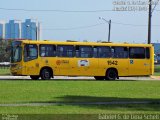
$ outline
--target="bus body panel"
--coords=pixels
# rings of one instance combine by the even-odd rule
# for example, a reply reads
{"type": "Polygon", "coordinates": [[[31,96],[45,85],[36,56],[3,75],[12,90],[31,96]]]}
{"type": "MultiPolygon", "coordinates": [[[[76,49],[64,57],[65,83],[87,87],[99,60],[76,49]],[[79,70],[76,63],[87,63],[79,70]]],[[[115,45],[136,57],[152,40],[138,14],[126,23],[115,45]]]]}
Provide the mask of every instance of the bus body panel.
{"type": "Polygon", "coordinates": [[[31,60],[33,61],[29,61],[24,63],[25,65],[25,71],[26,75],[38,75],[39,73],[39,66],[37,61],[39,60],[31,60]]]}
{"type": "Polygon", "coordinates": [[[145,59],[144,60],[134,59],[130,59],[129,64],[129,76],[144,75],[148,75],[150,73],[150,69],[147,69],[147,67],[150,67],[150,63],[149,60],[145,59]]]}

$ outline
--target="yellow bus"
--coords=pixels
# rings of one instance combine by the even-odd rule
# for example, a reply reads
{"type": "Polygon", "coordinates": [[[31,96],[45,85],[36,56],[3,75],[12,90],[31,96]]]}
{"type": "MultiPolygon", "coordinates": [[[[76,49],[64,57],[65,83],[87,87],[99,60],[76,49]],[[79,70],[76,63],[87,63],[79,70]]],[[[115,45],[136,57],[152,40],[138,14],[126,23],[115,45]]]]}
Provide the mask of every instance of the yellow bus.
{"type": "Polygon", "coordinates": [[[84,42],[68,41],[62,42],[54,41],[38,41],[22,40],[20,41],[16,41],[12,42],[11,67],[11,74],[18,76],[30,76],[31,79],[37,79],[42,78],[40,79],[47,80],[52,78],[55,76],[91,76],[98,80],[113,80],[118,79],[123,76],[148,76],[153,74],[154,70],[154,47],[150,44],[139,44],[117,43],[109,43],[101,42],[103,43],[91,42],[84,42]]]}

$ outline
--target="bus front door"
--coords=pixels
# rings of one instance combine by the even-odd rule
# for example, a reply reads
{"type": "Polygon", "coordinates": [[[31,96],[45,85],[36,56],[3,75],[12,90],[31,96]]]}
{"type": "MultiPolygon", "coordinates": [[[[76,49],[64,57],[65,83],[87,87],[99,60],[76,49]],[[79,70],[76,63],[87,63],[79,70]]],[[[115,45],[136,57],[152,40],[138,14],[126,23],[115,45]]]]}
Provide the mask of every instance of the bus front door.
{"type": "Polygon", "coordinates": [[[146,67],[150,66],[149,65],[147,61],[146,63],[146,60],[140,59],[130,59],[129,64],[129,76],[136,76],[143,75],[147,75],[147,71],[146,67]]]}

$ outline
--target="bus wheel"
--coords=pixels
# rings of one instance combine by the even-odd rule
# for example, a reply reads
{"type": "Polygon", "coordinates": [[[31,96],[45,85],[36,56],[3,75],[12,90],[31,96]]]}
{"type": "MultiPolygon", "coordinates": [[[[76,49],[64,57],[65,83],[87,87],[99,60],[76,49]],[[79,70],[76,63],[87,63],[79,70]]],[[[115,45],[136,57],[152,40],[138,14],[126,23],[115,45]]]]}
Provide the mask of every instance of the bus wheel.
{"type": "Polygon", "coordinates": [[[42,70],[40,75],[42,80],[49,80],[51,77],[51,73],[49,69],[46,68],[42,69],[42,70]]]}
{"type": "Polygon", "coordinates": [[[97,80],[104,80],[106,78],[103,76],[95,76],[93,77],[97,80]]]}
{"type": "Polygon", "coordinates": [[[116,80],[114,79],[118,78],[117,70],[115,69],[108,69],[106,73],[106,80],[116,80]]]}
{"type": "Polygon", "coordinates": [[[39,78],[39,76],[37,75],[32,75],[29,77],[33,80],[38,80],[39,78]]]}

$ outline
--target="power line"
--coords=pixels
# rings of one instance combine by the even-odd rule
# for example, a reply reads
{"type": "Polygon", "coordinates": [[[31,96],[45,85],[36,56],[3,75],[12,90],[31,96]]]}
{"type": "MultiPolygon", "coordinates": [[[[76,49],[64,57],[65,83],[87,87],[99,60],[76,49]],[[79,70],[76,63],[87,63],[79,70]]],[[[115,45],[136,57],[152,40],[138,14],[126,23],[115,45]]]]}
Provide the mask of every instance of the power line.
{"type": "MultiPolygon", "coordinates": [[[[0,10],[4,10],[15,11],[22,11],[31,12],[29,11],[36,12],[103,12],[116,11],[112,9],[108,9],[96,10],[65,10],[51,9],[31,9],[17,8],[6,8],[0,7],[0,10]]],[[[160,11],[160,10],[155,9],[158,4],[159,2],[159,0],[157,0],[157,1],[153,9],[152,8],[152,12],[155,10],[156,11],[160,11]]]]}
{"type": "MultiPolygon", "coordinates": [[[[101,12],[115,12],[115,10],[105,10],[107,9],[101,10],[83,10],[85,11],[79,10],[80,11],[76,10],[62,10],[50,9],[46,10],[48,9],[23,9],[9,8],[0,8],[0,10],[14,11],[18,11],[33,12],[59,12],[74,13],[94,13],[98,12],[96,13],[101,12]]],[[[158,1],[157,3],[152,10],[153,13],[154,9],[156,11],[160,11],[160,10],[157,10],[155,9],[159,1],[159,0],[158,1]]]]}
{"type": "MultiPolygon", "coordinates": [[[[122,25],[126,26],[139,27],[147,27],[149,25],[145,25],[135,24],[129,24],[116,22],[112,22],[112,23],[122,25]]],[[[151,26],[158,27],[160,26],[160,25],[153,25],[151,26]]]]}
{"type": "Polygon", "coordinates": [[[5,10],[16,11],[22,11],[31,12],[29,11],[36,12],[103,12],[114,11],[112,10],[89,10],[91,11],[87,10],[83,11],[79,11],[65,10],[53,10],[49,9],[51,10],[41,9],[19,9],[5,8],[0,8],[1,10],[5,10]]]}
{"type": "MultiPolygon", "coordinates": [[[[58,30],[60,31],[61,30],[71,30],[84,29],[90,28],[102,25],[107,24],[105,23],[99,23],[101,24],[97,24],[85,26],[76,27],[66,28],[45,28],[41,30],[51,31],[58,30]]],[[[129,24],[117,22],[112,22],[112,24],[116,24],[125,26],[138,27],[148,27],[148,25],[143,25],[133,24],[129,24]]],[[[159,27],[160,25],[151,25],[154,27],[159,27]]]]}
{"type": "Polygon", "coordinates": [[[146,27],[148,25],[143,25],[133,24],[129,24],[116,22],[112,22],[112,23],[122,25],[126,26],[130,26],[137,27],[137,26],[146,27]]]}
{"type": "Polygon", "coordinates": [[[94,27],[104,24],[106,23],[99,23],[101,24],[97,24],[85,26],[76,27],[66,28],[48,28],[42,30],[70,30],[83,29],[94,27]]]}
{"type": "MultiPolygon", "coordinates": [[[[159,0],[158,0],[151,12],[152,13],[153,13],[155,9],[159,2],[159,0]]],[[[156,9],[156,11],[157,11],[157,10],[156,9]]],[[[159,10],[158,9],[158,11],[159,11],[159,10]]]]}

